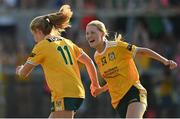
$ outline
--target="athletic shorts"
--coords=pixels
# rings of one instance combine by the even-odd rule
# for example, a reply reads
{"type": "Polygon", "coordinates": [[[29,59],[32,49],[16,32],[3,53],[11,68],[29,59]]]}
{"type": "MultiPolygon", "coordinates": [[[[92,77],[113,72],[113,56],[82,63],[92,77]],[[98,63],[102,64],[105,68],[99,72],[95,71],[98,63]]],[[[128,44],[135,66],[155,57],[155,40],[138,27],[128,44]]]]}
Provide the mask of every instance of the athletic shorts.
{"type": "Polygon", "coordinates": [[[82,103],[84,99],[82,98],[72,98],[67,97],[60,99],[57,101],[51,102],[51,112],[58,111],[66,110],[70,111],[74,111],[78,110],[82,103]]]}
{"type": "Polygon", "coordinates": [[[134,86],[132,86],[122,99],[120,101],[117,107],[116,106],[116,110],[119,114],[121,118],[125,118],[126,116],[127,109],[129,104],[135,102],[141,102],[145,104],[147,107],[147,93],[142,92],[137,88],[134,86]]]}

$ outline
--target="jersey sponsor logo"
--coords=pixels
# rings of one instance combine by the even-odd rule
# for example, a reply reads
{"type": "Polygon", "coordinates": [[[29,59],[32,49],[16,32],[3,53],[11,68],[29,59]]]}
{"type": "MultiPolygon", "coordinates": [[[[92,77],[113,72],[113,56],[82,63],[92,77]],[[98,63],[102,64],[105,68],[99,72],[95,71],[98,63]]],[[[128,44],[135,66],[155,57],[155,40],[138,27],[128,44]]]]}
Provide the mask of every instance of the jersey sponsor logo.
{"type": "Polygon", "coordinates": [[[132,49],[132,44],[128,44],[127,48],[130,52],[132,49]]]}
{"type": "Polygon", "coordinates": [[[108,55],[110,61],[113,61],[115,58],[115,53],[114,52],[110,52],[108,55]]]}
{"type": "Polygon", "coordinates": [[[109,70],[104,71],[103,76],[103,78],[112,78],[116,77],[120,75],[119,72],[119,71],[118,67],[115,67],[111,68],[107,69],[109,70]]]}
{"type": "Polygon", "coordinates": [[[33,53],[32,53],[28,56],[31,57],[33,57],[37,54],[33,53]]]}

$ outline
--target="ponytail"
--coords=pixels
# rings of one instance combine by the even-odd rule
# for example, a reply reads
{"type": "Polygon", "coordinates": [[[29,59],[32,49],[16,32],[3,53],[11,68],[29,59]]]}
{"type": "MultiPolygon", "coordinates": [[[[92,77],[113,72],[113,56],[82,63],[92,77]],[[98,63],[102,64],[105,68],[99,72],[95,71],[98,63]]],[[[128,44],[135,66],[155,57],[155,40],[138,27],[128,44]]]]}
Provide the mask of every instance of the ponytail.
{"type": "Polygon", "coordinates": [[[70,27],[70,23],[69,23],[71,16],[72,18],[73,12],[71,10],[69,5],[64,5],[60,8],[59,12],[53,13],[48,15],[48,17],[50,21],[50,23],[52,23],[56,29],[60,29],[63,30],[68,27],[70,27]]]}
{"type": "Polygon", "coordinates": [[[115,37],[114,35],[115,38],[113,38],[117,41],[123,41],[122,35],[120,34],[115,33],[115,37]]]}
{"type": "Polygon", "coordinates": [[[33,30],[38,29],[42,31],[44,35],[47,35],[51,33],[52,32],[58,31],[58,33],[63,31],[66,29],[64,28],[70,27],[70,23],[69,23],[71,18],[73,14],[69,5],[63,5],[58,12],[53,13],[46,15],[37,17],[34,19],[32,21],[30,25],[30,29],[33,30]]]}

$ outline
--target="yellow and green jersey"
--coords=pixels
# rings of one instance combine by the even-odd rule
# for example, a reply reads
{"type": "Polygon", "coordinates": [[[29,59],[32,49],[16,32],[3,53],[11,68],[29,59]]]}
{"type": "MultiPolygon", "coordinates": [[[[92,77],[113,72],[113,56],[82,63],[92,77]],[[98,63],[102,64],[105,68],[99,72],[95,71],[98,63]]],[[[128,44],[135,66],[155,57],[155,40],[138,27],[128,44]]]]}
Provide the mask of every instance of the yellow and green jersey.
{"type": "Polygon", "coordinates": [[[99,54],[96,50],[94,57],[95,61],[98,66],[100,73],[102,76],[106,81],[108,85],[109,92],[111,96],[112,102],[113,107],[115,108],[118,104],[119,102],[126,93],[130,88],[133,85],[139,82],[139,75],[137,70],[133,59],[136,53],[136,48],[138,48],[134,45],[132,45],[122,41],[105,41],[106,45],[104,51],[100,53],[99,54]]]}
{"type": "Polygon", "coordinates": [[[74,43],[67,39],[59,37],[53,37],[51,38],[42,40],[37,44],[35,46],[32,51],[32,52],[27,61],[27,63],[31,64],[36,65],[40,64],[42,66],[45,76],[48,85],[52,94],[52,100],[54,101],[58,100],[58,98],[68,97],[77,98],[83,98],[85,97],[85,93],[83,85],[81,81],[79,68],[78,65],[77,61],[79,57],[83,54],[83,50],[74,44],[74,43]]]}

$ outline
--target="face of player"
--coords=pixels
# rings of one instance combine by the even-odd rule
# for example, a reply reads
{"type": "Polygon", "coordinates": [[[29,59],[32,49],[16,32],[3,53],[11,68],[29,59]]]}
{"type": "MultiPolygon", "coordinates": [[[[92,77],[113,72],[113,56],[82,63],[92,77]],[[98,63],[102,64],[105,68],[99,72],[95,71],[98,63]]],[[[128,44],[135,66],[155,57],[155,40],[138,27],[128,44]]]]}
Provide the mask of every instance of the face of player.
{"type": "Polygon", "coordinates": [[[37,30],[33,30],[31,31],[35,41],[37,43],[42,40],[43,40],[44,36],[42,32],[40,30],[36,29],[37,30]]]}
{"type": "Polygon", "coordinates": [[[86,39],[88,42],[90,46],[91,47],[97,49],[99,48],[97,47],[102,47],[99,45],[103,44],[103,32],[99,31],[97,27],[96,26],[88,25],[86,28],[86,39]]]}

